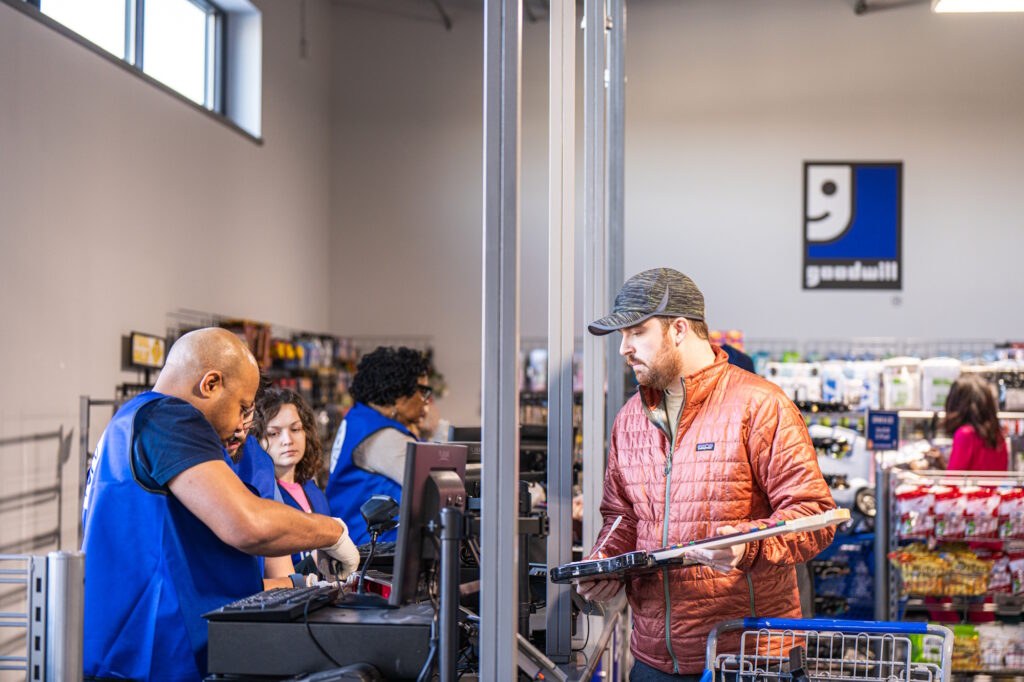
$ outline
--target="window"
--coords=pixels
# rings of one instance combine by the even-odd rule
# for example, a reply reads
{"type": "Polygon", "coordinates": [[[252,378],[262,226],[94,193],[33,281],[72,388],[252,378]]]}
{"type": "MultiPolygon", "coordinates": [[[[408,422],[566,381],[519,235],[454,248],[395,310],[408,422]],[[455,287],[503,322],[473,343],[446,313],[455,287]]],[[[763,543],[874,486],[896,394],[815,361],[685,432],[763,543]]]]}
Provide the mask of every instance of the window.
{"type": "Polygon", "coordinates": [[[262,43],[262,14],[250,0],[0,0],[34,17],[58,32],[153,82],[158,82],[250,136],[259,139],[261,135],[262,43]]]}
{"type": "Polygon", "coordinates": [[[80,0],[41,0],[40,9],[46,15],[121,59],[126,58],[126,0],[94,0],[87,2],[80,0]]]}
{"type": "Polygon", "coordinates": [[[223,13],[207,0],[27,0],[31,4],[38,4],[41,12],[115,56],[135,66],[148,75],[209,110],[220,111],[221,56],[223,13]]]}
{"type": "Polygon", "coordinates": [[[219,37],[219,18],[215,8],[205,3],[201,4],[192,0],[143,0],[144,11],[142,53],[136,62],[148,74],[196,102],[210,109],[216,109],[216,92],[219,37]]]}

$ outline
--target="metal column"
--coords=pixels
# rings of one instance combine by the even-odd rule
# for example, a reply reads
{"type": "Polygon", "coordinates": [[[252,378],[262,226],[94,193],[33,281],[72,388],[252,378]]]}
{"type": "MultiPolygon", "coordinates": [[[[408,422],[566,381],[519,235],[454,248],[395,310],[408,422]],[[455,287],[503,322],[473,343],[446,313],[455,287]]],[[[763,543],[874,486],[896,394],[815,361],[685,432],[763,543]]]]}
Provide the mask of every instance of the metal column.
{"type": "MultiPolygon", "coordinates": [[[[548,339],[548,510],[550,528],[547,540],[547,560],[549,566],[561,565],[572,561],[572,480],[574,305],[575,157],[575,48],[576,0],[557,0],[551,4],[549,46],[549,184],[548,339]]],[[[567,662],[571,653],[571,587],[548,582],[547,588],[546,654],[555,662],[567,662]]]]}
{"type": "Polygon", "coordinates": [[[445,507],[440,510],[441,582],[439,628],[440,634],[439,679],[442,682],[454,682],[457,678],[457,671],[459,635],[458,623],[459,607],[459,557],[462,538],[463,514],[461,508],[445,507]]]}
{"type": "Polygon", "coordinates": [[[484,0],[483,240],[482,297],[482,480],[480,634],[480,678],[491,680],[513,679],[517,666],[518,567],[517,544],[519,463],[518,419],[519,263],[519,207],[521,36],[522,13],[521,0],[484,0]]]}
{"type": "MultiPolygon", "coordinates": [[[[607,314],[607,299],[605,249],[606,240],[605,161],[605,118],[606,28],[607,18],[604,0],[585,0],[584,63],[584,316],[586,323],[607,314]]],[[[584,504],[583,547],[589,548],[593,546],[602,524],[599,508],[602,495],[605,460],[605,375],[606,339],[585,333],[583,347],[583,500],[584,504]]]]}
{"type": "Polygon", "coordinates": [[[84,554],[76,552],[61,552],[50,552],[47,558],[47,570],[46,681],[79,682],[83,676],[84,581],[84,554]]]}
{"type": "MultiPolygon", "coordinates": [[[[607,222],[606,265],[607,309],[611,311],[616,293],[624,281],[624,156],[626,4],[624,0],[607,0],[611,25],[609,39],[608,70],[607,159],[607,222]]],[[[624,401],[624,363],[618,352],[619,334],[607,336],[607,398],[606,435],[610,436],[613,421],[624,401]]]]}

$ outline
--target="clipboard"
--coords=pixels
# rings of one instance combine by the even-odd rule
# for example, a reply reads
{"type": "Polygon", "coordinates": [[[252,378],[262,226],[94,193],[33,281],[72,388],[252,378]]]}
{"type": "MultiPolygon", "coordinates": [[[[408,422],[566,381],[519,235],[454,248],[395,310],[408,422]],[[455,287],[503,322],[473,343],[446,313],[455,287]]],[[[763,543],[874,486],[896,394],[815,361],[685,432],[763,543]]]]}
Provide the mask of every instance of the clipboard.
{"type": "Polygon", "coordinates": [[[850,519],[850,511],[846,509],[835,509],[827,512],[757,527],[746,531],[693,541],[651,551],[640,550],[606,558],[572,562],[549,570],[550,580],[555,583],[575,583],[582,579],[608,577],[623,574],[633,574],[660,569],[667,566],[687,566],[698,565],[695,561],[686,558],[686,551],[694,549],[717,549],[726,548],[784,534],[812,531],[841,524],[850,519]]]}

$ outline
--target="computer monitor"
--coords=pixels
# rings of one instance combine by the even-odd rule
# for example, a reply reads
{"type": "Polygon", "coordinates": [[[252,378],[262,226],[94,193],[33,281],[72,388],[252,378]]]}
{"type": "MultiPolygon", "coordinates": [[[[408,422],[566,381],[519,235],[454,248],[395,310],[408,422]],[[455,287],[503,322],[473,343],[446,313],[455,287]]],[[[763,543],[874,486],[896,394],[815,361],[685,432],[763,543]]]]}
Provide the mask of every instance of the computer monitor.
{"type": "Polygon", "coordinates": [[[478,464],[481,462],[481,443],[478,441],[451,441],[447,444],[452,445],[466,446],[467,450],[467,464],[475,463],[478,464]]]}
{"type": "Polygon", "coordinates": [[[481,427],[477,426],[473,427],[463,427],[449,426],[448,440],[452,442],[461,442],[474,441],[479,442],[481,439],[481,427]]]}
{"type": "Polygon", "coordinates": [[[465,477],[467,449],[463,446],[431,443],[408,443],[399,518],[399,531],[395,552],[394,571],[389,602],[392,606],[399,606],[416,600],[421,575],[437,555],[428,527],[431,521],[439,521],[440,510],[444,507],[466,508],[465,477]]]}

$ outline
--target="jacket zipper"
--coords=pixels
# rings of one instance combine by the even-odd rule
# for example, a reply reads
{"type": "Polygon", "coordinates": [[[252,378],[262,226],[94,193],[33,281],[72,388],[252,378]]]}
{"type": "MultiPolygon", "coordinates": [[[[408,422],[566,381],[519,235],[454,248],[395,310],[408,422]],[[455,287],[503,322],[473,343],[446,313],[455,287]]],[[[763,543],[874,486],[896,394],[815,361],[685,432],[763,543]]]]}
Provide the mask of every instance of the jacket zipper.
{"type": "MultiPolygon", "coordinates": [[[[668,547],[668,531],[670,517],[669,513],[671,477],[675,442],[671,434],[672,429],[669,428],[668,438],[669,444],[664,473],[666,477],[663,534],[663,547],[668,547]]],[[[665,638],[668,651],[673,662],[673,674],[679,674],[678,661],[674,653],[671,642],[671,602],[669,586],[669,572],[667,566],[663,571],[663,581],[666,607],[665,626],[665,638]]],[[[677,425],[683,411],[685,411],[686,397],[685,381],[681,381],[683,389],[683,399],[680,414],[676,415],[677,425]]],[[[672,418],[668,414],[668,406],[663,395],[665,403],[665,412],[667,420],[672,418]]]]}

